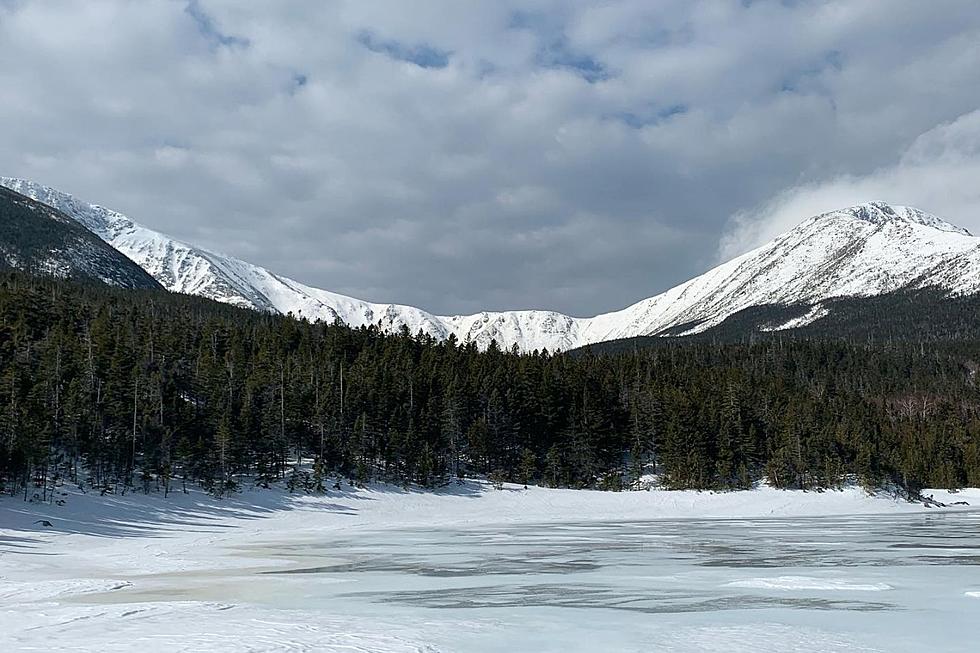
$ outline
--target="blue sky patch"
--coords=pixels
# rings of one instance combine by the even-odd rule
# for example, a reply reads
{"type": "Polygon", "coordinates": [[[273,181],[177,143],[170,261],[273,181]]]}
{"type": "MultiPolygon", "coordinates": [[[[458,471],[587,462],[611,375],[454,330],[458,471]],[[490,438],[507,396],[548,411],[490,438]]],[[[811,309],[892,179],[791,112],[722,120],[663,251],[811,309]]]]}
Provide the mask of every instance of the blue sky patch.
{"type": "Polygon", "coordinates": [[[405,61],[423,68],[445,68],[448,64],[451,52],[438,49],[426,43],[414,44],[409,45],[398,41],[381,39],[370,31],[362,31],[356,39],[365,47],[370,50],[400,61],[405,61]]]}

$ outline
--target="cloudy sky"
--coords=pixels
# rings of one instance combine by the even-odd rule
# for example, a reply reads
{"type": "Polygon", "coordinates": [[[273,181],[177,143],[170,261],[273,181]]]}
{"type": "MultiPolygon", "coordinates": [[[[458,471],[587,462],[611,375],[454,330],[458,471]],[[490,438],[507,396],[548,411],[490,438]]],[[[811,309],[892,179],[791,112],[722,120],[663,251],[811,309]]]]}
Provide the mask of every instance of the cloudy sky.
{"type": "Polygon", "coordinates": [[[119,210],[156,230],[260,264],[309,284],[371,300],[408,303],[441,313],[537,307],[581,315],[616,309],[689,278],[789,227],[810,214],[873,199],[917,206],[980,232],[980,5],[974,0],[855,0],[828,2],[744,0],[488,1],[166,0],[0,0],[0,174],[30,178],[119,210]]]}

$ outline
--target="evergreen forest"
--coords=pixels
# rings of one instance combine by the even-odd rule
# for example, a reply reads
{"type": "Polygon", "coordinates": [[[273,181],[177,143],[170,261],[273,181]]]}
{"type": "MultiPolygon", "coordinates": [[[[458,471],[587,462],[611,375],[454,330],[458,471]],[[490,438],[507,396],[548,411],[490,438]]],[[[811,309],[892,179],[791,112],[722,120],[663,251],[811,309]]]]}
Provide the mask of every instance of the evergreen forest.
{"type": "Polygon", "coordinates": [[[220,497],[247,484],[265,485],[282,480],[295,492],[331,492],[332,478],[435,487],[466,477],[573,488],[630,489],[654,472],[666,488],[743,489],[763,480],[782,488],[829,489],[854,479],[870,487],[899,486],[912,494],[924,487],[980,486],[980,342],[971,338],[874,340],[863,337],[755,337],[741,340],[660,338],[655,346],[563,353],[478,350],[474,345],[413,334],[384,335],[375,328],[354,328],[253,312],[201,299],[152,290],[126,290],[6,272],[0,274],[0,492],[49,499],[56,484],[69,482],[104,491],[176,491],[195,483],[220,497]]]}

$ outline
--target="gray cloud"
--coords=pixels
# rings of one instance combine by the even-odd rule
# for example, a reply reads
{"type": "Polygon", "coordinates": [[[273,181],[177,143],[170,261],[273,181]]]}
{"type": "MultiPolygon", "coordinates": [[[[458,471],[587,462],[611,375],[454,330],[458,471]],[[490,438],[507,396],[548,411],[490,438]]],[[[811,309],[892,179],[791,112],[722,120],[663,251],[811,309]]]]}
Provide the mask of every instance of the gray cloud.
{"type": "Polygon", "coordinates": [[[952,157],[971,170],[980,156],[976,148],[950,149],[960,140],[980,102],[980,13],[972,0],[931,2],[592,2],[307,2],[245,3],[223,0],[64,3],[32,0],[0,3],[0,118],[7,129],[0,145],[0,173],[35,179],[123,211],[149,226],[256,263],[317,286],[371,300],[409,303],[442,313],[541,306],[580,315],[618,308],[695,275],[718,259],[806,216],[795,214],[834,202],[880,199],[915,205],[962,221],[975,198],[953,185],[969,183],[962,175],[942,176],[952,157]]]}

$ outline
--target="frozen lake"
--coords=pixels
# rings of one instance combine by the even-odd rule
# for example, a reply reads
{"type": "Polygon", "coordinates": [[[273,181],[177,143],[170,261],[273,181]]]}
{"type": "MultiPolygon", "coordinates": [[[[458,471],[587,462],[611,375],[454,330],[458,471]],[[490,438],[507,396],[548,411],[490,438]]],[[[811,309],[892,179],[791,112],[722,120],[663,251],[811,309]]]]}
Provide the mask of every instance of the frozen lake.
{"type": "MultiPolygon", "coordinates": [[[[398,635],[389,645],[363,637],[352,641],[349,650],[512,651],[528,650],[567,651],[977,651],[980,616],[980,514],[972,512],[838,517],[521,524],[459,528],[434,526],[354,531],[339,537],[265,538],[261,544],[241,544],[226,549],[223,555],[245,559],[241,568],[142,575],[115,591],[84,594],[72,600],[85,605],[163,605],[191,601],[226,610],[231,625],[217,627],[216,633],[237,627],[243,638],[262,629],[262,623],[324,624],[398,635]]],[[[282,645],[304,650],[303,639],[283,630],[282,645]]],[[[275,645],[260,637],[252,650],[271,650],[275,645]]],[[[192,644],[204,644],[208,633],[202,631],[192,644]]]]}
{"type": "Polygon", "coordinates": [[[0,498],[0,652],[40,650],[190,653],[300,651],[323,653],[473,653],[504,651],[677,651],[681,652],[976,651],[980,606],[980,489],[928,491],[948,508],[927,507],[886,493],[870,494],[855,486],[828,492],[789,492],[762,486],[747,492],[603,492],[508,486],[502,492],[476,480],[430,493],[382,485],[344,489],[314,497],[257,489],[219,500],[195,490],[170,495],[66,493],[63,506],[0,498]]]}

